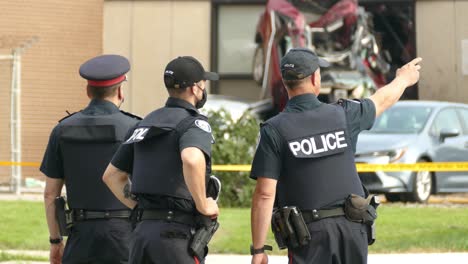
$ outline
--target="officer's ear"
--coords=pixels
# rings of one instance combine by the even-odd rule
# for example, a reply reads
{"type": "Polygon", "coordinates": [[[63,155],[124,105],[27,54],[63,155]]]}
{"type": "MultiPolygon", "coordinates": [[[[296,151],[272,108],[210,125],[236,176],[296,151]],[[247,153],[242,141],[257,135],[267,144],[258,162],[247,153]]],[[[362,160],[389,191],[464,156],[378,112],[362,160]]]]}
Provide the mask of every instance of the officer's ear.
{"type": "Polygon", "coordinates": [[[316,79],[315,81],[316,72],[312,73],[310,76],[311,82],[314,87],[316,86],[316,79]]]}
{"type": "Polygon", "coordinates": [[[122,85],[119,85],[118,89],[117,87],[117,95],[119,100],[122,100],[124,97],[123,92],[122,85]]]}
{"type": "Polygon", "coordinates": [[[87,87],[87,95],[89,99],[92,99],[92,95],[91,88],[88,84],[87,87]]]}
{"type": "Polygon", "coordinates": [[[197,91],[198,87],[194,84],[190,86],[190,89],[193,95],[197,96],[197,91]]]}

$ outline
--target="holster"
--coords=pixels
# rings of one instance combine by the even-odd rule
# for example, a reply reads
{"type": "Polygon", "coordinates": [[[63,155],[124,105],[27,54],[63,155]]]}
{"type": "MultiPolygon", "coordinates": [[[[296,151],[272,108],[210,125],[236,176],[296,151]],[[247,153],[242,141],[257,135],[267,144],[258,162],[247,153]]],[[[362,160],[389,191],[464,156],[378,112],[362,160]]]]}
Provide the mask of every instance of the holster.
{"type": "Polygon", "coordinates": [[[309,231],[300,211],[300,210],[293,206],[289,206],[291,207],[274,208],[272,219],[272,230],[279,248],[281,249],[290,248],[295,248],[307,245],[311,238],[309,231]]]}
{"type": "Polygon", "coordinates": [[[375,230],[375,221],[377,218],[377,208],[380,203],[377,196],[370,195],[366,198],[354,194],[350,194],[347,198],[344,205],[344,209],[346,218],[351,221],[366,224],[367,228],[368,241],[368,245],[372,245],[375,241],[376,237],[375,230]]]}
{"type": "Polygon", "coordinates": [[[193,236],[189,245],[189,252],[192,256],[196,256],[200,262],[205,258],[208,253],[208,244],[217,230],[219,226],[217,219],[213,220],[208,217],[204,216],[199,216],[197,220],[198,220],[199,224],[193,236]]]}
{"type": "Polygon", "coordinates": [[[61,236],[67,236],[70,234],[70,230],[73,224],[73,219],[71,213],[71,211],[67,209],[67,207],[65,197],[60,196],[62,197],[56,197],[55,202],[54,200],[55,206],[55,216],[58,223],[59,229],[61,236]]]}

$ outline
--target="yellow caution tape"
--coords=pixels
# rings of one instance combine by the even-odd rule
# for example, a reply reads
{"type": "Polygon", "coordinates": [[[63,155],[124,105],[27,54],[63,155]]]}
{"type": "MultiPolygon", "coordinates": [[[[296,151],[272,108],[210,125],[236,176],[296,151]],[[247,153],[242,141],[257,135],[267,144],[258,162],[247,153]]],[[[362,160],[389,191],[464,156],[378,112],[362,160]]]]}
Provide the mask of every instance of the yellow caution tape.
{"type": "Polygon", "coordinates": [[[0,161],[0,166],[18,166],[35,167],[39,167],[40,165],[40,163],[36,162],[16,162],[4,161],[0,161]]]}
{"type": "Polygon", "coordinates": [[[212,165],[212,170],[215,171],[231,171],[246,172],[250,172],[251,170],[251,165],[212,165]]]}
{"type": "MultiPolygon", "coordinates": [[[[401,164],[371,164],[357,163],[356,166],[358,172],[366,172],[385,171],[389,172],[408,171],[439,171],[443,172],[460,171],[468,171],[468,162],[445,162],[435,163],[427,162],[425,163],[401,164]]],[[[213,165],[212,168],[213,171],[220,171],[243,172],[250,172],[251,168],[251,165],[242,165],[213,165]]],[[[33,162],[18,162],[0,161],[0,166],[18,166],[39,167],[41,163],[33,162]]]]}
{"type": "MultiPolygon", "coordinates": [[[[385,171],[389,172],[406,171],[440,171],[444,172],[455,171],[468,171],[468,162],[454,162],[432,163],[428,162],[426,163],[400,164],[371,164],[357,163],[356,166],[358,172],[366,172],[385,171]]],[[[252,169],[250,165],[213,165],[212,167],[213,171],[237,171],[248,172],[252,169]]]]}
{"type": "Polygon", "coordinates": [[[366,172],[385,171],[389,172],[406,171],[430,171],[434,172],[436,171],[440,172],[461,171],[468,171],[468,162],[437,162],[435,163],[427,162],[425,163],[401,164],[371,164],[357,163],[356,166],[358,172],[366,172]]]}

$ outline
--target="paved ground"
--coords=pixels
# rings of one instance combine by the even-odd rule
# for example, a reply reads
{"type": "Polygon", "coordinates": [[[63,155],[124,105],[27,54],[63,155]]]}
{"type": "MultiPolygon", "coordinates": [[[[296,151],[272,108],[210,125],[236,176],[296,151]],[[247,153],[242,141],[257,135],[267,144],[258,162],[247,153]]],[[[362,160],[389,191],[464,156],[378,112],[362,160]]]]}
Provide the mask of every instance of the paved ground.
{"type": "MultiPolygon", "coordinates": [[[[447,263],[454,264],[468,264],[468,253],[450,253],[440,254],[434,253],[436,254],[370,254],[368,260],[368,264],[412,264],[416,263],[433,264],[447,263]]],[[[226,255],[215,255],[207,257],[206,264],[229,264],[250,263],[250,256],[226,255]]],[[[269,258],[269,264],[287,264],[287,257],[273,256],[269,258]]]]}
{"type": "MultiPolygon", "coordinates": [[[[447,263],[454,264],[468,264],[468,253],[432,253],[430,254],[370,254],[368,260],[368,264],[412,264],[416,263],[433,264],[447,263]]],[[[234,255],[209,255],[206,261],[206,264],[243,264],[241,263],[250,264],[250,256],[234,255]]],[[[287,264],[287,258],[283,256],[270,256],[269,260],[269,264],[287,264]]],[[[21,263],[26,264],[44,264],[48,262],[35,262],[9,261],[0,263],[5,264],[7,263],[12,264],[17,264],[21,263]]],[[[48,252],[35,251],[34,254],[41,256],[47,256],[48,252]]],[[[24,255],[28,252],[16,252],[16,253],[20,253],[24,255]]],[[[14,251],[9,251],[9,253],[15,253],[14,251]]]]}

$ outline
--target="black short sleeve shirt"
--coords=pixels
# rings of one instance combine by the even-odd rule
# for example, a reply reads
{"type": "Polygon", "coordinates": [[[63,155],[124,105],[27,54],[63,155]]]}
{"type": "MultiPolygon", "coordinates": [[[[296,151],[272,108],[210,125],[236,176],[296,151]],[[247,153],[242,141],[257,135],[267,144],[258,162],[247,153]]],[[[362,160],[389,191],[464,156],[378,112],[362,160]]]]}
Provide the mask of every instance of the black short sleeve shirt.
{"type": "MultiPolygon", "coordinates": [[[[193,147],[200,149],[206,156],[210,157],[212,148],[211,144],[214,143],[211,128],[208,122],[200,118],[198,120],[196,117],[190,127],[179,137],[179,147],[180,153],[184,148],[193,147]]],[[[133,162],[134,152],[133,144],[122,144],[114,156],[111,162],[117,168],[131,174],[133,167],[133,162]]],[[[194,107],[185,101],[183,102],[174,98],[170,98],[166,106],[187,108],[196,111],[194,107]]],[[[127,136],[128,139],[131,135],[131,131],[127,136]]]]}
{"type": "MultiPolygon", "coordinates": [[[[259,177],[263,177],[275,179],[279,179],[282,159],[281,153],[284,144],[280,135],[273,126],[266,124],[261,127],[258,145],[252,163],[251,178],[256,179],[259,177]]],[[[356,151],[356,145],[359,133],[364,130],[370,129],[374,123],[376,112],[374,103],[370,99],[356,100],[342,100],[338,100],[338,104],[344,108],[347,122],[347,128],[350,134],[353,150],[356,151]]],[[[314,94],[305,94],[291,98],[286,105],[285,112],[300,112],[314,109],[322,104],[314,94]]]]}
{"type": "Polygon", "coordinates": [[[52,131],[49,140],[40,168],[40,171],[48,177],[58,179],[64,179],[64,174],[62,157],[59,150],[59,142],[58,127],[56,126],[52,131]]]}

